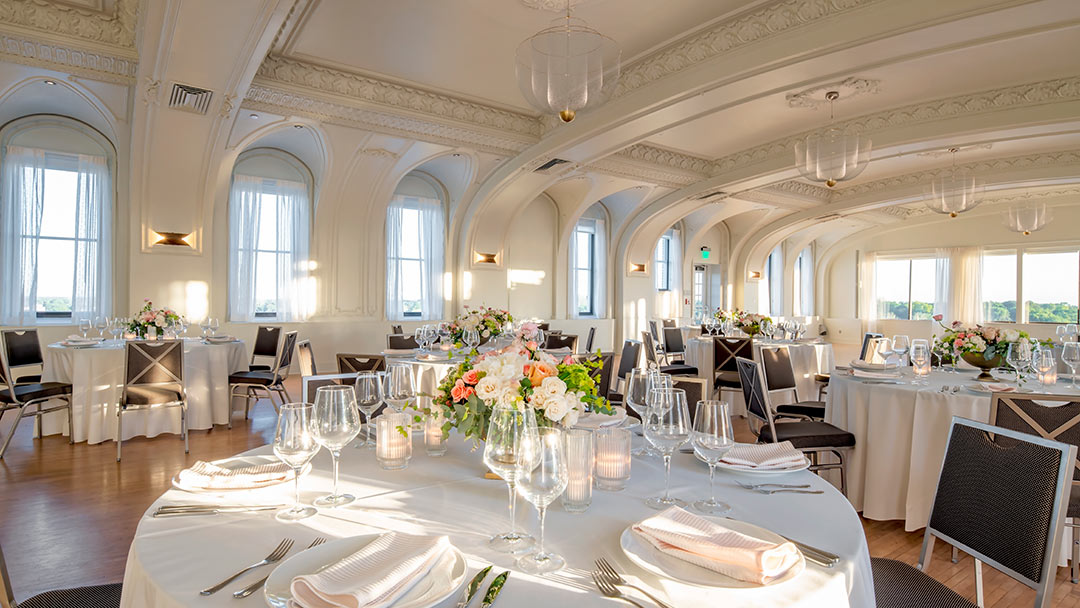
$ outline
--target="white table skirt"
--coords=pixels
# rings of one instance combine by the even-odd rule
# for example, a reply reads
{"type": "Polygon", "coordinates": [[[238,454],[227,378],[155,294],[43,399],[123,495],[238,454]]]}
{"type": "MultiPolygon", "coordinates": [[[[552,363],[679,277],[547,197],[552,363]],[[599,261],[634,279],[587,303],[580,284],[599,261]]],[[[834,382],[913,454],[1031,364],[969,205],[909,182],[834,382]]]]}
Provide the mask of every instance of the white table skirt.
{"type": "MultiPolygon", "coordinates": [[[[781,346],[789,351],[800,400],[815,400],[819,392],[813,375],[821,373],[830,373],[834,365],[833,346],[828,343],[777,343],[754,340],[754,359],[760,361],[759,351],[763,347],[781,346]]],[[[686,363],[698,368],[698,377],[707,379],[711,385],[713,381],[714,361],[713,337],[701,337],[689,340],[686,344],[686,363]]],[[[746,416],[745,403],[741,391],[725,391],[724,399],[730,402],[732,415],[746,416]]]]}
{"type": "MultiPolygon", "coordinates": [[[[860,520],[847,501],[830,484],[806,471],[771,481],[812,484],[826,495],[762,495],[736,487],[735,477],[718,472],[717,489],[721,498],[733,504],[732,515],[843,556],[840,564],[829,570],[808,562],[806,571],[793,581],[766,588],[705,590],[658,579],[632,564],[619,549],[619,536],[628,525],[654,513],[642,500],[663,490],[663,470],[660,461],[635,459],[629,488],[619,493],[594,491],[593,504],[585,514],[567,514],[556,501],[548,512],[546,545],[567,558],[568,569],[542,578],[521,573],[510,556],[487,549],[488,535],[508,529],[506,485],[483,477],[482,454],[454,434],[447,455],[436,459],[425,455],[419,437],[414,440],[414,456],[407,470],[381,471],[371,450],[345,449],[342,457],[342,490],[359,497],[355,503],[339,509],[320,509],[319,515],[295,524],[278,523],[271,512],[157,519],[143,516],[128,554],[121,606],[126,608],[235,607],[265,605],[261,593],[238,601],[230,593],[271,572],[268,567],[246,575],[215,595],[201,598],[197,592],[269,552],[281,538],[290,537],[302,548],[316,536],[339,537],[393,530],[412,533],[445,534],[467,556],[470,577],[486,564],[513,571],[498,601],[507,608],[612,606],[616,604],[598,594],[586,574],[595,558],[606,556],[624,573],[668,595],[679,608],[765,606],[871,607],[875,605],[868,550],[860,520]]],[[[170,490],[152,505],[204,502],[286,503],[292,501],[292,483],[227,497],[170,490]]],[[[688,454],[675,455],[672,470],[672,495],[693,500],[707,492],[707,468],[688,454]]],[[[302,500],[307,503],[331,490],[330,462],[325,450],[316,457],[314,471],[302,480],[302,500]]],[[[519,525],[535,535],[537,528],[535,509],[519,498],[519,525]]],[[[456,596],[440,605],[455,606],[456,596]]],[[[252,451],[270,454],[269,446],[252,451]]]]}
{"type": "MultiPolygon", "coordinates": [[[[112,344],[90,348],[69,348],[54,344],[45,348],[43,380],[66,382],[73,384],[74,441],[94,444],[116,439],[116,411],[123,387],[125,358],[123,345],[112,344]]],[[[215,424],[227,424],[229,420],[228,374],[247,368],[249,356],[243,341],[223,344],[208,344],[196,339],[189,339],[185,341],[184,377],[188,398],[188,425],[190,429],[209,429],[215,424]]],[[[153,437],[161,433],[179,433],[181,429],[179,408],[161,408],[129,412],[124,415],[124,440],[139,436],[153,437]]],[[[65,412],[57,412],[43,417],[42,426],[44,434],[68,434],[65,412]]]]}

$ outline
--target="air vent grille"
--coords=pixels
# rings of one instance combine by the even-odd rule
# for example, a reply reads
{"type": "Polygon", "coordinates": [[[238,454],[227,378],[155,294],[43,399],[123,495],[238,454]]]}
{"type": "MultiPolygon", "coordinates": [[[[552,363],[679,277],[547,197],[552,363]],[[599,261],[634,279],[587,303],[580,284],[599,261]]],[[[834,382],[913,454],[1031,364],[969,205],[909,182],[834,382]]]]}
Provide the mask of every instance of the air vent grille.
{"type": "Polygon", "coordinates": [[[178,83],[173,83],[173,87],[170,96],[169,103],[169,107],[202,115],[206,114],[208,110],[210,101],[213,95],[212,91],[178,83]]]}
{"type": "Polygon", "coordinates": [[[570,162],[563,159],[553,158],[540,166],[533,171],[537,173],[542,173],[547,171],[559,165],[564,164],[570,162]]]}
{"type": "Polygon", "coordinates": [[[725,192],[720,191],[718,192],[712,192],[699,195],[693,199],[695,200],[704,200],[719,197],[726,196],[725,192]]]}

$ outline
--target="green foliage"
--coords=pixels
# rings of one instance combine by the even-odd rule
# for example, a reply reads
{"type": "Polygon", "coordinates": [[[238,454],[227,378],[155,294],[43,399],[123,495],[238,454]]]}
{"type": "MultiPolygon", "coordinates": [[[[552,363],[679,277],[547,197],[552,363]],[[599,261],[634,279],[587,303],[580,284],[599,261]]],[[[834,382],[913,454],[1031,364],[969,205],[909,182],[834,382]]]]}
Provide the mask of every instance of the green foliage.
{"type": "Polygon", "coordinates": [[[70,312],[72,308],[70,297],[38,297],[36,305],[36,310],[40,312],[70,312]]]}

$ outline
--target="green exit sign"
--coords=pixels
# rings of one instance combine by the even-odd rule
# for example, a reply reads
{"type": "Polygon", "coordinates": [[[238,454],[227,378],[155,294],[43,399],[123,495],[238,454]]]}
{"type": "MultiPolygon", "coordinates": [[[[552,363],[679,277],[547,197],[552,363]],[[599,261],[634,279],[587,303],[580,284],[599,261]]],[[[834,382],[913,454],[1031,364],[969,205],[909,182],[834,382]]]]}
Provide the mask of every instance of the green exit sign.
{"type": "Polygon", "coordinates": [[[709,259],[711,254],[711,250],[704,248],[701,251],[701,255],[703,259],[709,259]]]}

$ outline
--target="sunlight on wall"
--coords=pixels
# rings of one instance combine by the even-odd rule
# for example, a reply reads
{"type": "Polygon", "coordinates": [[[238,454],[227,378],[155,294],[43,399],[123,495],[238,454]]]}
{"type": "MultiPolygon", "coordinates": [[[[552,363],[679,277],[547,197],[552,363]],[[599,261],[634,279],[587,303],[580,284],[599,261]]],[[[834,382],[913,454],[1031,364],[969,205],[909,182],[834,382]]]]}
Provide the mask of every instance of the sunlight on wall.
{"type": "Polygon", "coordinates": [[[645,298],[639,298],[636,303],[637,307],[636,315],[633,316],[635,322],[635,326],[631,335],[638,339],[639,333],[647,327],[647,310],[645,298]]]}
{"type": "Polygon", "coordinates": [[[507,287],[512,290],[517,284],[538,285],[543,285],[547,272],[539,270],[509,269],[507,275],[507,287]]]}
{"type": "Polygon", "coordinates": [[[463,273],[463,299],[467,300],[471,299],[472,295],[472,284],[473,284],[471,272],[467,271],[463,273]]]}
{"type": "Polygon", "coordinates": [[[316,310],[317,290],[317,278],[313,276],[308,276],[300,279],[298,288],[300,295],[300,319],[306,319],[312,316],[316,310]]]}
{"type": "Polygon", "coordinates": [[[183,291],[176,294],[175,300],[184,302],[184,309],[183,313],[189,321],[197,321],[206,318],[209,312],[209,293],[208,284],[203,281],[187,281],[183,283],[173,283],[170,287],[170,292],[177,291],[183,291]]]}
{"type": "Polygon", "coordinates": [[[444,301],[448,302],[452,301],[453,293],[453,274],[448,272],[444,273],[443,282],[443,295],[444,301]]]}

